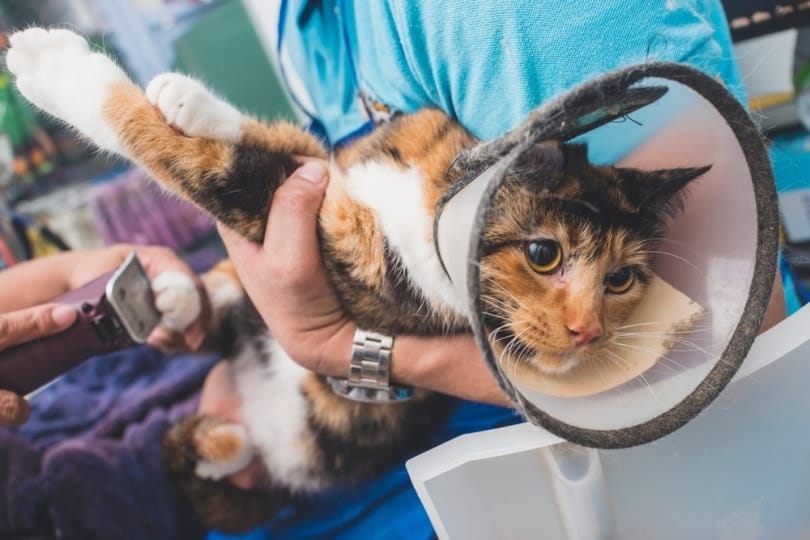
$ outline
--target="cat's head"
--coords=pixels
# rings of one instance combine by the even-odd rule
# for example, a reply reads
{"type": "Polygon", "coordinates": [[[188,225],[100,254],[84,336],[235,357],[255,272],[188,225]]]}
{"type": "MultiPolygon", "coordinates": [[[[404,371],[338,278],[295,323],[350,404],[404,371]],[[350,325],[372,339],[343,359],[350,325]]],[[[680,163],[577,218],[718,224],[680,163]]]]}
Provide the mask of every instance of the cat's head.
{"type": "Polygon", "coordinates": [[[493,203],[480,266],[484,319],[499,347],[505,349],[511,359],[526,363],[547,374],[564,373],[595,355],[611,340],[641,299],[651,278],[651,264],[667,220],[680,212],[684,187],[711,167],[648,171],[591,165],[584,146],[544,142],[538,145],[513,167],[493,203]]]}

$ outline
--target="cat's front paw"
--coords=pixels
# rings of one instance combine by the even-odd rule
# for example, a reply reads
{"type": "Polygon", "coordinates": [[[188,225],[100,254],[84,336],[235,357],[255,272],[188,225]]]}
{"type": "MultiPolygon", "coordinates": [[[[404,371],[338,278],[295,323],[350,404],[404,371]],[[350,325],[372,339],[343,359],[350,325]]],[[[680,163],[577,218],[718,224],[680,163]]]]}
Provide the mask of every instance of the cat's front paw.
{"type": "Polygon", "coordinates": [[[36,106],[70,124],[100,147],[115,152],[121,151],[118,139],[104,115],[104,108],[111,85],[129,82],[128,77],[118,65],[104,54],[92,51],[84,38],[63,28],[48,30],[35,27],[13,33],[9,39],[11,46],[7,54],[7,67],[16,78],[17,87],[23,95],[36,106]]]}
{"type": "Polygon", "coordinates": [[[172,271],[162,273],[155,278],[151,284],[155,299],[155,305],[162,315],[161,325],[169,330],[180,333],[186,330],[201,314],[202,304],[199,292],[193,280],[187,275],[181,272],[172,271]]]}
{"type": "Polygon", "coordinates": [[[147,85],[146,96],[150,103],[158,108],[168,123],[188,136],[238,142],[240,138],[242,114],[229,104],[216,97],[199,82],[184,75],[173,73],[164,73],[156,77],[147,85]]]}

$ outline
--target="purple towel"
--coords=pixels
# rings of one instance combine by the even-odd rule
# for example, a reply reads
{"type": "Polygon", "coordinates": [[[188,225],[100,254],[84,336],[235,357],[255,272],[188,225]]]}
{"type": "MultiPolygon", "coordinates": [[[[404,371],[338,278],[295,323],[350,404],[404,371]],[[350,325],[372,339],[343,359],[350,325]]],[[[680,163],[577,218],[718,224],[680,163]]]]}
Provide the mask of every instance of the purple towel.
{"type": "Polygon", "coordinates": [[[132,168],[109,181],[99,185],[88,191],[87,201],[97,229],[106,245],[124,242],[146,245],[164,245],[177,250],[186,249],[197,240],[214,232],[214,220],[190,203],[169,194],[150,179],[146,172],[138,168],[132,168]]]}
{"type": "Polygon", "coordinates": [[[164,357],[161,353],[146,347],[138,347],[89,360],[64,376],[41,393],[32,403],[32,418],[18,431],[0,430],[0,538],[12,534],[39,532],[62,539],[171,539],[200,538],[204,532],[191,513],[176,496],[166,477],[161,458],[161,439],[173,421],[196,410],[199,389],[215,358],[191,356],[164,357]]]}

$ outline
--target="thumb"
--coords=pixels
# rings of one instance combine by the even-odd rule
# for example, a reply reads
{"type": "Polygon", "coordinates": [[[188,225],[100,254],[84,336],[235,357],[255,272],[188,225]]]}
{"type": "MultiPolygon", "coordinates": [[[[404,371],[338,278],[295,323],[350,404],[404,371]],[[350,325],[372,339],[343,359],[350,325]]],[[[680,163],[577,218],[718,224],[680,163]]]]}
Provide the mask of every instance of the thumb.
{"type": "Polygon", "coordinates": [[[0,427],[16,427],[24,423],[28,418],[30,414],[30,410],[27,401],[20,396],[8,391],[0,390],[0,427]]]}
{"type": "Polygon", "coordinates": [[[319,209],[322,202],[327,184],[328,170],[324,161],[314,160],[306,163],[294,172],[287,180],[282,183],[273,196],[264,246],[278,252],[280,248],[295,255],[299,260],[307,260],[313,257],[318,261],[320,256],[317,239],[317,218],[319,209]]]}

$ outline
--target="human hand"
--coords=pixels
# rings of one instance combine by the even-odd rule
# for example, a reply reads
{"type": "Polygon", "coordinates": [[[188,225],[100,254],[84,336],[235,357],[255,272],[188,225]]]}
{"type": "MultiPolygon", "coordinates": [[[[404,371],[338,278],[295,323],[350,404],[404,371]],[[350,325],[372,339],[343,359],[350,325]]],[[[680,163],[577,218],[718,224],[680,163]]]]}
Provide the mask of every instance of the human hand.
{"type": "Polygon", "coordinates": [[[322,262],[317,233],[317,216],[327,185],[327,167],[320,159],[307,162],[282,183],[273,196],[263,245],[254,244],[219,223],[219,231],[245,290],[275,338],[290,356],[306,368],[325,375],[344,376],[347,370],[348,358],[355,326],[345,313],[327,278],[322,262]]]}
{"type": "Polygon", "coordinates": [[[160,326],[153,331],[147,341],[151,345],[164,350],[198,350],[204,340],[210,313],[206,292],[200,279],[171,249],[160,246],[143,246],[127,244],[121,244],[99,250],[70,252],[53,257],[53,262],[68,268],[66,290],[73,290],[120,266],[133,251],[136,253],[148,276],[153,282],[159,275],[170,273],[179,273],[189,278],[196,289],[201,305],[200,316],[182,332],[177,332],[171,329],[160,326]]]}
{"type": "Polygon", "coordinates": [[[163,350],[198,350],[204,341],[210,315],[210,306],[205,289],[200,279],[183,260],[182,261],[170,248],[150,246],[152,247],[136,247],[135,250],[141,263],[150,279],[154,280],[164,274],[177,272],[186,276],[192,281],[201,301],[200,316],[182,332],[177,331],[159,325],[150,335],[146,343],[163,350]]]}
{"type": "MultiPolygon", "coordinates": [[[[322,260],[317,234],[317,216],[326,188],[326,168],[322,162],[308,162],[279,187],[273,198],[263,245],[254,244],[220,224],[218,228],[244,288],[273,335],[290,357],[303,366],[322,375],[346,377],[351,348],[356,325],[348,318],[329,283],[322,260]]],[[[396,336],[392,353],[391,380],[472,400],[509,406],[510,402],[489,372],[471,334],[451,337],[431,338],[408,336],[396,336]]]]}
{"type": "MultiPolygon", "coordinates": [[[[0,351],[16,345],[58,333],[67,329],[76,321],[77,313],[72,307],[53,304],[47,304],[23,309],[7,313],[0,314],[0,351]]],[[[15,427],[21,425],[29,418],[29,407],[27,402],[23,397],[8,391],[0,390],[0,426],[7,427],[15,427]]]]}

